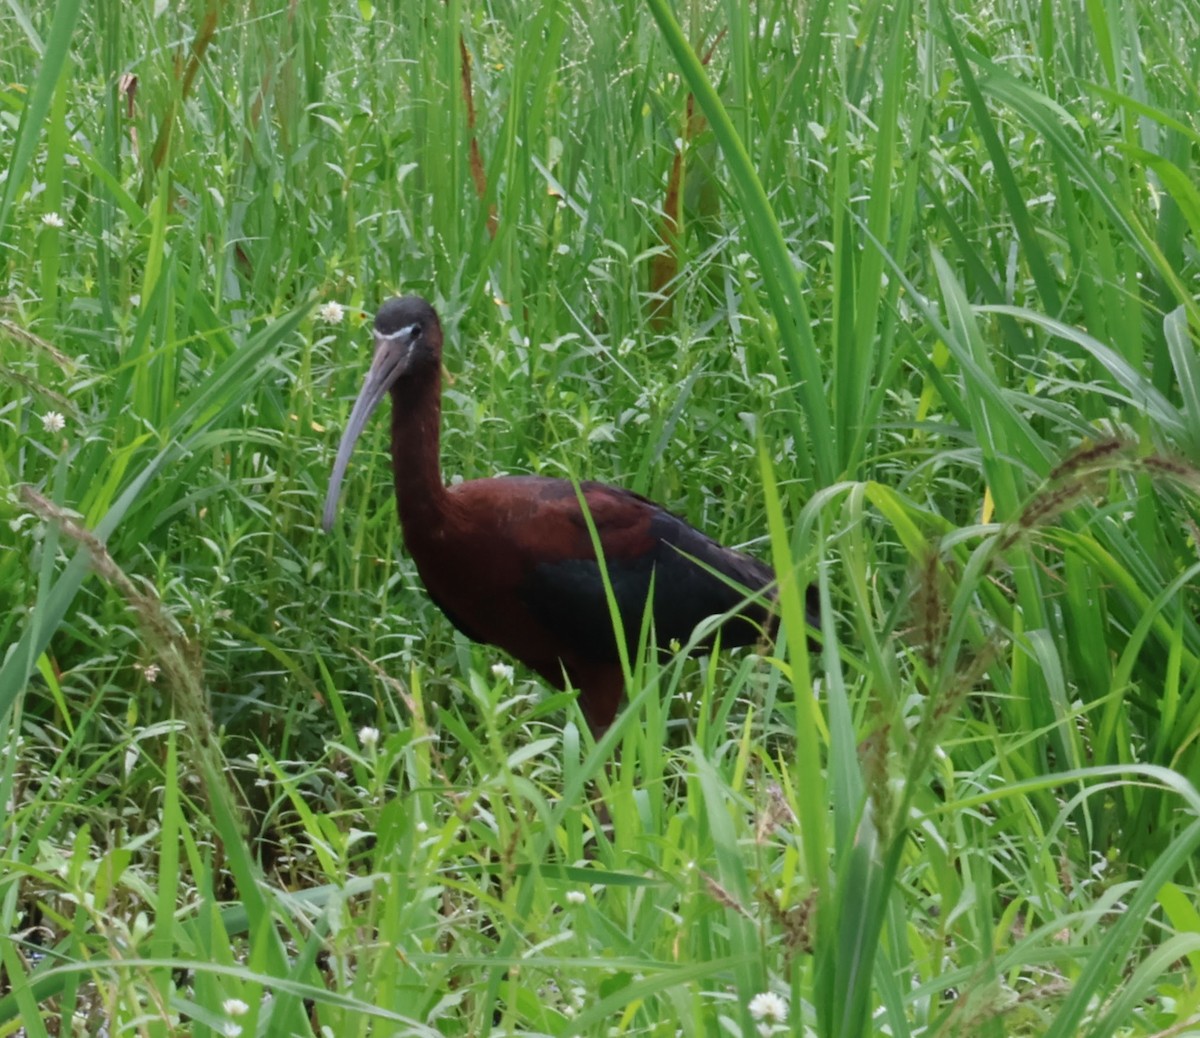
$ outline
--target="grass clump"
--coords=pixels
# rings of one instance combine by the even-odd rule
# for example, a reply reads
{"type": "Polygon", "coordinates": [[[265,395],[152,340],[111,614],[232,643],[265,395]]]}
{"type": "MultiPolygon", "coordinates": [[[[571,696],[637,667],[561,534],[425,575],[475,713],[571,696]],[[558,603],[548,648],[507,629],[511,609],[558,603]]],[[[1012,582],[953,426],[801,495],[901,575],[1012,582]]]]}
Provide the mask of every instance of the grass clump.
{"type": "Polygon", "coordinates": [[[1149,1036],[1188,1033],[1200,1019],[1196,493],[1199,440],[1196,12],[1183,0],[1104,4],[767,5],[638,3],[258,5],[16,1],[0,34],[0,371],[0,709],[9,745],[0,778],[0,1034],[700,1034],[1149,1036]],[[398,535],[381,431],[363,439],[334,536],[318,532],[319,502],[351,392],[366,363],[366,314],[396,290],[433,299],[447,326],[443,453],[447,479],[516,471],[603,478],[656,498],[713,535],[771,558],[780,576],[781,639],[762,653],[635,660],[629,708],[595,747],[570,700],[456,633],[425,597],[398,535]],[[823,601],[821,647],[807,651],[802,592],[814,581],[823,601]]]}

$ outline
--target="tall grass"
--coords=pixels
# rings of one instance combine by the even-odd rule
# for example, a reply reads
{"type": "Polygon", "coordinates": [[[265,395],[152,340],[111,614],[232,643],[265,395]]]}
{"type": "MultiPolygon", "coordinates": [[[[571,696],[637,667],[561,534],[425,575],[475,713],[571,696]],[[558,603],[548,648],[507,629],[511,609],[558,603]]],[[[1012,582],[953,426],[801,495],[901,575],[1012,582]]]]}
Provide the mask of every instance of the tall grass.
{"type": "Polygon", "coordinates": [[[1,15],[0,437],[0,708],[9,747],[0,771],[0,1034],[636,1034],[1153,1035],[1186,1033],[1200,1022],[1197,490],[1200,479],[1199,18],[1186,0],[1103,3],[666,3],[179,4],[13,0],[1,15]],[[367,436],[345,487],[342,526],[326,538],[315,523],[335,441],[366,363],[368,311],[397,290],[434,299],[447,327],[443,465],[447,478],[527,471],[607,479],[656,498],[719,538],[771,557],[780,576],[781,638],[764,653],[631,660],[630,705],[597,747],[571,700],[456,633],[424,596],[394,520],[383,432],[367,436]],[[812,581],[824,604],[820,650],[807,648],[801,592],[812,581]],[[761,1016],[765,991],[788,1005],[787,1023],[761,1016]]]}

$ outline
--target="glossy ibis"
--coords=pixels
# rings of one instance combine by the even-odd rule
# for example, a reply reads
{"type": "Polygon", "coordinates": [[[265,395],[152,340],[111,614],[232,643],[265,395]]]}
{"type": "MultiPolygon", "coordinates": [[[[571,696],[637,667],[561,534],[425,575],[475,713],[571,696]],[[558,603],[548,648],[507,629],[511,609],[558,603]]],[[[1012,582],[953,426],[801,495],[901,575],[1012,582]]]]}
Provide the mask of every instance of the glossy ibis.
{"type": "MultiPolygon", "coordinates": [[[[391,450],[397,506],[406,546],[433,601],[459,630],[472,640],[499,646],[561,690],[567,678],[578,691],[581,708],[597,738],[613,722],[624,690],[618,647],[593,542],[572,481],[535,476],[488,477],[445,487],[438,467],[443,332],[435,309],[422,298],[410,296],[386,301],[374,321],[375,355],[340,443],[325,502],[323,526],[328,533],[335,518],[341,483],[355,444],[370,415],[389,391],[393,400],[391,450]]],[[[717,543],[661,507],[632,492],[592,481],[578,484],[596,529],[629,647],[635,651],[646,602],[653,584],[653,626],[659,643],[686,642],[700,620],[733,611],[720,632],[725,646],[753,644],[773,622],[768,606],[745,598],[759,591],[769,600],[774,573],[767,564],[717,543]]]]}

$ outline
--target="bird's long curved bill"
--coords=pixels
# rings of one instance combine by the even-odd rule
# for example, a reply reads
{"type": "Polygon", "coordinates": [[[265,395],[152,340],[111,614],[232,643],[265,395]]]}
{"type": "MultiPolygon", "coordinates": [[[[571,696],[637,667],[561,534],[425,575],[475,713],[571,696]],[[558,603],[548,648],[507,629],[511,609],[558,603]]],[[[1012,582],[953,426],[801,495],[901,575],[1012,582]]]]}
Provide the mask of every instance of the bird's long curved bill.
{"type": "Polygon", "coordinates": [[[326,533],[330,532],[335,521],[341,486],[353,449],[369,418],[387,393],[391,385],[402,373],[408,357],[408,341],[377,338],[377,348],[370,368],[353,407],[339,445],[324,504],[322,527],[326,533]]]}

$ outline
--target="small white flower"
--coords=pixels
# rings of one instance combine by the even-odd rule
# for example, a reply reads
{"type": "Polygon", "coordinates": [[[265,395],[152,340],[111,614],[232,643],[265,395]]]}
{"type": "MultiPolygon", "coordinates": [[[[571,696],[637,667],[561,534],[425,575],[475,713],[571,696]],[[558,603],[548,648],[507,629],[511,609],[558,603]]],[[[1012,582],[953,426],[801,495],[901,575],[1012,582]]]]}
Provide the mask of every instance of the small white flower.
{"type": "Polygon", "coordinates": [[[249,1009],[248,1004],[240,999],[234,998],[223,1000],[222,1008],[226,1015],[233,1017],[242,1016],[248,1013],[249,1009]]]}
{"type": "Polygon", "coordinates": [[[428,832],[428,824],[423,821],[419,821],[415,827],[418,834],[424,834],[428,832]]]}
{"type": "Polygon", "coordinates": [[[226,1038],[239,1038],[242,1032],[242,1026],[232,1021],[227,1021],[222,1025],[221,1032],[226,1038]]]}
{"type": "Polygon", "coordinates": [[[358,738],[361,746],[366,750],[373,750],[378,743],[380,734],[378,729],[370,726],[365,726],[358,731],[358,738]]]}
{"type": "Polygon", "coordinates": [[[51,211],[44,214],[41,219],[43,225],[53,228],[61,228],[65,226],[63,219],[58,212],[51,211]]]}
{"type": "Polygon", "coordinates": [[[42,424],[45,431],[50,433],[61,432],[65,427],[65,420],[63,415],[56,411],[48,411],[42,417],[42,424]]]}
{"type": "Polygon", "coordinates": [[[512,665],[498,662],[492,665],[491,669],[493,676],[512,682],[514,675],[514,669],[512,665]]]}
{"type": "Polygon", "coordinates": [[[334,301],[330,301],[322,305],[317,312],[319,318],[324,322],[335,325],[341,323],[345,314],[345,308],[340,304],[334,301]]]}
{"type": "Polygon", "coordinates": [[[785,1023],[788,1015],[788,1004],[781,996],[773,992],[763,992],[754,996],[750,1001],[748,1007],[751,1017],[757,1022],[776,1024],[785,1023]]]}
{"type": "Polygon", "coordinates": [[[144,677],[148,684],[154,684],[157,680],[161,670],[157,664],[152,663],[144,667],[143,673],[144,677]]]}
{"type": "Polygon", "coordinates": [[[580,905],[585,903],[587,899],[586,894],[582,891],[573,889],[566,892],[566,900],[568,904],[575,905],[580,905]]]}

